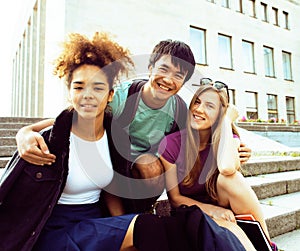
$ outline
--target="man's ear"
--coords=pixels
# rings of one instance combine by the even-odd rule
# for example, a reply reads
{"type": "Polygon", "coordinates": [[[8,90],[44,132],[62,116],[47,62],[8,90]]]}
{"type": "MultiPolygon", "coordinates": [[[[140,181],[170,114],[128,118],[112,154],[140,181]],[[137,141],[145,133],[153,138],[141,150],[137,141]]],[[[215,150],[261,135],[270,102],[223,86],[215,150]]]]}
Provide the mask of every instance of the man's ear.
{"type": "Polygon", "coordinates": [[[152,74],[153,66],[151,64],[148,68],[149,74],[149,78],[152,74]]]}

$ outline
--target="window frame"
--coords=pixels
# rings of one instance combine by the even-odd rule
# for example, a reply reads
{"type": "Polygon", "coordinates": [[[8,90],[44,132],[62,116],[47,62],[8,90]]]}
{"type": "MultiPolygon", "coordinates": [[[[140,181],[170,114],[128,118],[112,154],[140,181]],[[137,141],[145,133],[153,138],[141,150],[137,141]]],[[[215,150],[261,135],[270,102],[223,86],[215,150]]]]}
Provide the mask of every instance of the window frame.
{"type": "Polygon", "coordinates": [[[243,59],[244,72],[246,73],[250,73],[254,74],[256,73],[255,62],[254,44],[255,43],[250,41],[244,40],[242,40],[243,59]],[[245,46],[243,46],[247,44],[251,46],[250,47],[247,47],[251,49],[250,54],[251,60],[250,58],[251,62],[252,63],[248,64],[250,61],[245,59],[245,57],[247,57],[250,55],[245,55],[245,51],[246,47],[245,46]],[[245,64],[245,60],[248,61],[247,66],[247,67],[245,67],[246,63],[245,64]],[[248,66],[249,66],[251,67],[248,68],[248,66]],[[246,69],[247,68],[249,69],[246,69]]]}
{"type": "Polygon", "coordinates": [[[268,116],[268,120],[274,119],[277,120],[273,122],[276,122],[278,121],[278,96],[275,94],[268,94],[267,92],[267,102],[268,116]],[[270,101],[269,101],[271,97],[273,97],[275,101],[276,102],[272,104],[275,104],[275,107],[270,107],[270,101]],[[273,116],[275,117],[272,117],[273,116]]]}
{"type": "Polygon", "coordinates": [[[267,46],[263,46],[264,59],[264,63],[265,75],[266,77],[270,77],[275,78],[275,72],[274,55],[274,49],[271,47],[267,46]],[[268,50],[272,53],[270,54],[272,55],[268,56],[268,60],[266,60],[266,50],[268,50]],[[271,59],[271,63],[270,61],[271,59]]]}
{"type": "Polygon", "coordinates": [[[254,0],[248,0],[249,14],[251,17],[255,18],[257,17],[256,8],[256,1],[254,0]]]}
{"type": "Polygon", "coordinates": [[[292,81],[293,80],[292,67],[292,55],[291,53],[286,51],[282,51],[282,55],[283,73],[284,80],[292,81]],[[286,64],[285,59],[286,58],[288,58],[288,62],[286,64]],[[287,57],[284,56],[286,55],[287,57]]]}
{"type": "Polygon", "coordinates": [[[206,29],[204,29],[191,25],[190,26],[189,32],[190,36],[190,45],[194,55],[196,63],[202,65],[207,65],[207,54],[206,35],[206,29]],[[199,45],[200,45],[198,49],[196,47],[198,43],[197,42],[197,38],[195,42],[192,37],[192,31],[203,32],[203,36],[201,37],[200,36],[200,41],[199,45]],[[201,46],[203,47],[201,50],[201,46]],[[202,38],[203,37],[203,40],[202,38]]]}
{"type": "Polygon", "coordinates": [[[273,25],[278,26],[279,26],[279,18],[278,14],[279,12],[278,8],[272,7],[272,21],[273,25]]]}
{"type": "MultiPolygon", "coordinates": [[[[219,67],[222,69],[228,69],[233,70],[233,66],[232,47],[232,37],[221,33],[218,33],[218,47],[219,63],[219,67]],[[225,39],[229,42],[226,42],[225,46],[222,43],[223,47],[227,47],[226,50],[221,50],[221,45],[220,40],[221,38],[225,39]],[[226,54],[224,57],[224,51],[225,51],[226,54]],[[226,59],[226,63],[225,61],[226,59]]],[[[224,41],[226,40],[222,40],[224,41]]]]}
{"type": "Polygon", "coordinates": [[[286,106],[287,122],[288,124],[292,124],[296,121],[295,104],[295,97],[286,96],[286,106]],[[288,100],[293,100],[291,101],[292,103],[292,109],[288,109],[288,100]]]}
{"type": "Polygon", "coordinates": [[[252,102],[247,102],[246,111],[247,120],[248,119],[258,119],[258,94],[257,92],[249,91],[245,91],[247,101],[251,101],[252,99],[252,102]],[[249,104],[251,104],[254,103],[254,106],[249,106],[249,104]],[[249,116],[250,113],[253,116],[249,116]],[[252,97],[250,96],[251,94],[252,96],[252,97]]]}
{"type": "Polygon", "coordinates": [[[284,28],[289,30],[290,29],[289,24],[289,13],[285,11],[281,12],[283,13],[284,19],[283,18],[284,22],[284,28]]]}
{"type": "Polygon", "coordinates": [[[261,5],[261,9],[262,7],[261,11],[262,15],[261,14],[262,20],[262,21],[267,22],[269,22],[268,11],[268,5],[266,3],[262,2],[260,3],[261,5]]]}

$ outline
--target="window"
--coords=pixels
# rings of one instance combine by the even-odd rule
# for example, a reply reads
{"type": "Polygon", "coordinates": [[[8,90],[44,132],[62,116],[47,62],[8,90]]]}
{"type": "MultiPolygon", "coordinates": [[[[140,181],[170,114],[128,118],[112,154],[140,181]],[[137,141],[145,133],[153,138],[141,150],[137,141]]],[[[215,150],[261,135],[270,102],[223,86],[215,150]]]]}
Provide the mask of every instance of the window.
{"type": "Polygon", "coordinates": [[[221,68],[233,69],[232,68],[232,56],[231,41],[231,37],[225,35],[219,34],[218,37],[218,48],[219,64],[221,68]]]}
{"type": "Polygon", "coordinates": [[[237,12],[243,13],[243,0],[235,0],[235,7],[237,12]]]}
{"type": "Polygon", "coordinates": [[[287,121],[289,124],[293,124],[294,123],[296,119],[295,116],[295,104],[294,97],[286,97],[286,107],[287,117],[287,121]]]}
{"type": "Polygon", "coordinates": [[[278,116],[277,99],[277,95],[267,94],[267,100],[268,116],[268,120],[271,120],[273,122],[278,122],[278,116]]]}
{"type": "Polygon", "coordinates": [[[227,8],[229,8],[229,0],[221,0],[221,6],[227,8]]]}
{"type": "Polygon", "coordinates": [[[230,102],[231,103],[235,105],[235,90],[233,89],[228,89],[229,94],[229,98],[230,102]]]}
{"type": "Polygon", "coordinates": [[[283,67],[283,75],[285,80],[292,80],[292,76],[291,61],[291,53],[283,51],[282,53],[283,67]]]}
{"type": "Polygon", "coordinates": [[[273,7],[272,8],[272,21],[274,25],[278,26],[279,25],[278,18],[278,9],[273,7]]]}
{"type": "Polygon", "coordinates": [[[201,64],[207,64],[206,53],[206,31],[202,29],[190,26],[190,43],[192,51],[193,51],[196,62],[196,63],[201,64]]]}
{"type": "Polygon", "coordinates": [[[257,99],[257,93],[255,92],[247,92],[246,90],[246,103],[247,105],[246,109],[247,119],[258,119],[257,99]]]}
{"type": "Polygon", "coordinates": [[[243,55],[243,66],[244,72],[253,73],[255,73],[254,58],[254,45],[252,42],[244,41],[243,39],[242,43],[243,55]]]}
{"type": "Polygon", "coordinates": [[[263,48],[264,52],[264,58],[265,72],[265,76],[271,77],[275,77],[274,68],[274,61],[273,52],[273,48],[268,47],[264,46],[263,48]]]}
{"type": "Polygon", "coordinates": [[[261,4],[261,15],[262,21],[268,22],[268,17],[267,8],[267,4],[263,3],[262,1],[261,4]]]}
{"type": "Polygon", "coordinates": [[[256,17],[256,13],[255,0],[249,0],[249,9],[248,7],[249,15],[252,17],[256,17]]]}
{"type": "Polygon", "coordinates": [[[287,12],[283,11],[284,21],[284,27],[285,29],[289,29],[289,17],[287,12]]]}

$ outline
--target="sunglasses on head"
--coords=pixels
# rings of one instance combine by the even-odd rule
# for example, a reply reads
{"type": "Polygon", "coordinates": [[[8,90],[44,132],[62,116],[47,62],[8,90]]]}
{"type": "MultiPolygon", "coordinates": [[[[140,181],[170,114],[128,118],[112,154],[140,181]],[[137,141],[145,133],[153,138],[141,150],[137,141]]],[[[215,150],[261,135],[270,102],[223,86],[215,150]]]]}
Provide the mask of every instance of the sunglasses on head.
{"type": "Polygon", "coordinates": [[[221,89],[225,88],[227,93],[228,101],[229,103],[229,94],[228,85],[220,81],[213,81],[212,79],[208,78],[201,78],[200,81],[199,85],[195,84],[192,85],[198,86],[207,85],[211,85],[217,89],[217,90],[221,90],[221,89]]]}

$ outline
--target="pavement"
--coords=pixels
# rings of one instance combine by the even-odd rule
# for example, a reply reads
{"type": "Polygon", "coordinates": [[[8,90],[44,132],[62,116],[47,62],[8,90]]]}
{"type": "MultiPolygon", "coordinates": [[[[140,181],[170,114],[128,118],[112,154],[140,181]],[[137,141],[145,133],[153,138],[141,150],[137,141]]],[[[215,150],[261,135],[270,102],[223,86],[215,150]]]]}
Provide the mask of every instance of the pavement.
{"type": "Polygon", "coordinates": [[[265,158],[268,156],[272,155],[272,158],[277,155],[279,156],[284,154],[285,153],[296,152],[300,152],[300,144],[299,142],[299,147],[289,147],[285,145],[275,141],[268,138],[254,133],[255,132],[245,130],[245,129],[238,127],[238,130],[240,134],[241,141],[247,145],[251,149],[254,154],[254,156],[252,157],[258,158],[265,158]]]}

